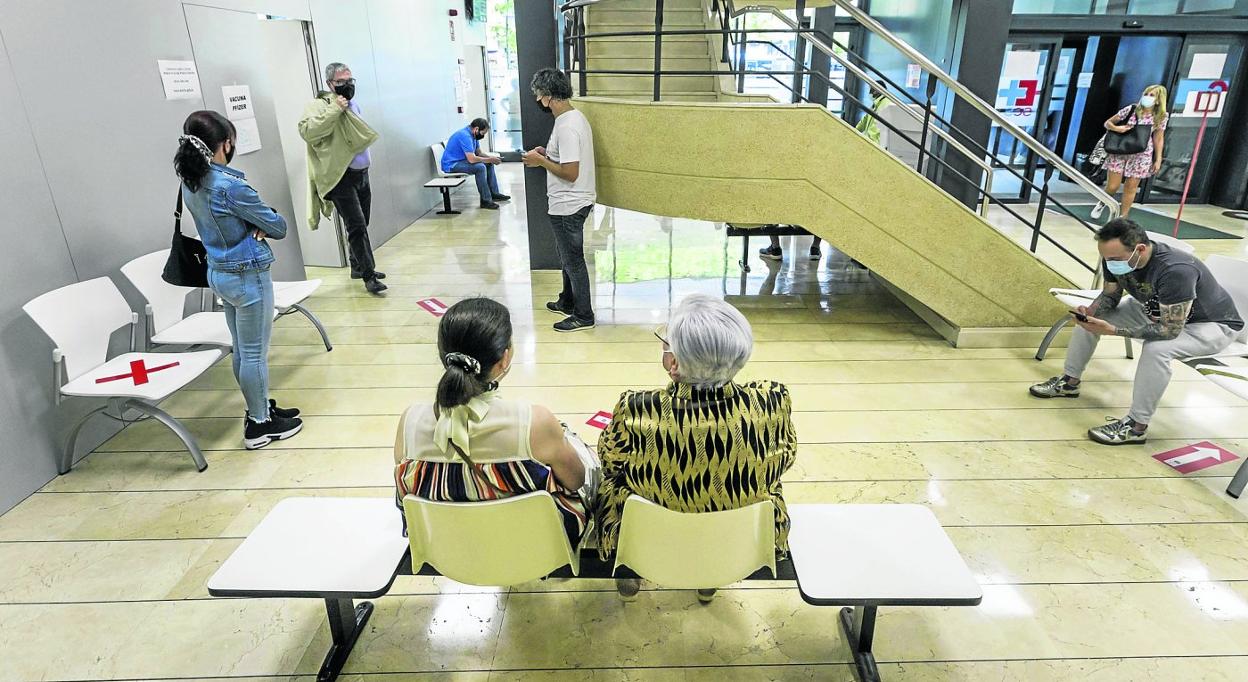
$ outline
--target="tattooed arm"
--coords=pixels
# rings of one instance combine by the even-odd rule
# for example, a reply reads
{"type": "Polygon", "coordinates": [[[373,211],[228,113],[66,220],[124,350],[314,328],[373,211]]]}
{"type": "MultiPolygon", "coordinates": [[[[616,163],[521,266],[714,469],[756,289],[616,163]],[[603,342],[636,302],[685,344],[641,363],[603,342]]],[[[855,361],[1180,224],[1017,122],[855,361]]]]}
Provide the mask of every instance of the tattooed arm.
{"type": "Polygon", "coordinates": [[[1088,314],[1093,315],[1099,312],[1107,311],[1115,309],[1123,296],[1123,291],[1120,285],[1115,282],[1107,281],[1104,285],[1103,290],[1092,303],[1087,306],[1088,314]]]}
{"type": "Polygon", "coordinates": [[[1183,302],[1159,305],[1160,315],[1158,321],[1132,327],[1116,327],[1115,334],[1121,336],[1146,340],[1167,340],[1176,338],[1182,332],[1194,301],[1189,300],[1183,302]]]}

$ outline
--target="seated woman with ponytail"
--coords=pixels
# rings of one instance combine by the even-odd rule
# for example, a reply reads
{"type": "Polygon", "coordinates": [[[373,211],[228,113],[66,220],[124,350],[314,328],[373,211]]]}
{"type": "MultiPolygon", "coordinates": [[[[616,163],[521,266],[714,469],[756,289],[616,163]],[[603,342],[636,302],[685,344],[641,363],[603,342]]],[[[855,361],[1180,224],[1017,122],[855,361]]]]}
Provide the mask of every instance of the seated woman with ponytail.
{"type": "Polygon", "coordinates": [[[233,371],[246,403],[243,440],[246,449],[256,449],[297,434],[303,427],[296,408],[279,408],[269,396],[268,350],[274,319],[274,291],[269,269],[275,258],[267,239],[283,239],[288,229],[284,219],[261,200],[242,172],[228,166],[235,153],[236,128],[225,116],[213,111],[195,111],[186,118],[174,161],[175,171],[181,180],[181,197],[192,216],[207,254],[209,286],[222,301],[233,345],[233,371]]]}
{"type": "Polygon", "coordinates": [[[588,525],[587,502],[581,497],[587,474],[584,458],[589,451],[574,439],[546,407],[501,398],[497,386],[506,375],[513,360],[512,327],[509,312],[504,305],[487,298],[471,298],[452,305],[441,319],[438,328],[438,353],[446,372],[438,383],[435,402],[411,405],[400,420],[395,447],[395,478],[399,498],[409,494],[432,501],[469,502],[499,499],[539,490],[547,491],[553,496],[572,545],[576,548],[588,525]]]}

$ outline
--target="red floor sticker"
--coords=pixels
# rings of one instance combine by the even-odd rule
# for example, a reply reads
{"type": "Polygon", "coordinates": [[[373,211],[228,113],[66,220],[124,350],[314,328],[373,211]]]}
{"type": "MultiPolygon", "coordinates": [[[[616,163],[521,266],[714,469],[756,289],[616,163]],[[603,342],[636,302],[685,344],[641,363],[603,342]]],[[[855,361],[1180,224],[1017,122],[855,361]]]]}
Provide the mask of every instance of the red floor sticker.
{"type": "Polygon", "coordinates": [[[436,317],[440,317],[444,315],[448,308],[442,302],[435,298],[428,298],[417,302],[417,305],[431,314],[436,317]]]}
{"type": "Polygon", "coordinates": [[[1240,458],[1237,455],[1208,441],[1204,441],[1155,455],[1154,458],[1182,474],[1187,474],[1226,462],[1233,461],[1240,458]]]}
{"type": "Polygon", "coordinates": [[[150,368],[146,367],[143,358],[130,362],[130,373],[99,378],[95,382],[98,384],[132,378],[135,386],[149,383],[149,374],[174,367],[180,365],[176,361],[171,363],[150,368]]]}
{"type": "Polygon", "coordinates": [[[600,429],[605,429],[610,424],[612,417],[612,413],[608,411],[599,411],[585,423],[590,426],[600,429]]]}

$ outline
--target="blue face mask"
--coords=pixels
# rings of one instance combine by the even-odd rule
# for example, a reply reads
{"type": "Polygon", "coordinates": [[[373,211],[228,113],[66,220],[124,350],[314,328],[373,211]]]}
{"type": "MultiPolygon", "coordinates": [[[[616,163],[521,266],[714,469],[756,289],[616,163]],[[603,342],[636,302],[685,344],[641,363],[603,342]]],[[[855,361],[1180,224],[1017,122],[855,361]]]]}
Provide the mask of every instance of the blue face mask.
{"type": "Polygon", "coordinates": [[[1126,260],[1106,260],[1106,266],[1110,273],[1116,276],[1123,276],[1128,274],[1135,270],[1137,266],[1131,265],[1131,259],[1138,253],[1133,253],[1133,255],[1126,260]]]}

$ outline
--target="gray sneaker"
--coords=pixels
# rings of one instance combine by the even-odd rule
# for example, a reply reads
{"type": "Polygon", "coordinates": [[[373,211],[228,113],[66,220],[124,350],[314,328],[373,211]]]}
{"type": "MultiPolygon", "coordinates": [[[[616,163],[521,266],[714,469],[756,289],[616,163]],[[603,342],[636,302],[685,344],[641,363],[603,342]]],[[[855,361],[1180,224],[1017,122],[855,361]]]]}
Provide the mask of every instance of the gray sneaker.
{"type": "Polygon", "coordinates": [[[1079,396],[1079,387],[1069,385],[1066,380],[1066,376],[1058,376],[1045,381],[1031,386],[1029,390],[1032,396],[1046,399],[1060,397],[1075,398],[1079,396]]]}
{"type": "Polygon", "coordinates": [[[1136,423],[1128,417],[1119,419],[1107,418],[1107,424],[1089,430],[1088,435],[1090,439],[1099,443],[1109,445],[1117,445],[1145,443],[1147,439],[1146,432],[1136,432],[1133,428],[1136,423]]]}

